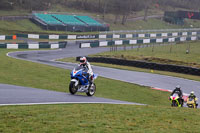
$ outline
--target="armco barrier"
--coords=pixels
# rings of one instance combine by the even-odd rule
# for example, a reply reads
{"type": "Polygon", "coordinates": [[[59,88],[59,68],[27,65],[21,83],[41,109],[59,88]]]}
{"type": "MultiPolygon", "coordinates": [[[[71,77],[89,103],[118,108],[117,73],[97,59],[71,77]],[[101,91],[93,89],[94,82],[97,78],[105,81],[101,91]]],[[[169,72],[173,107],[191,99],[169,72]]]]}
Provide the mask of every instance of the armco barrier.
{"type": "Polygon", "coordinates": [[[80,43],[80,46],[78,47],[83,48],[102,47],[116,45],[124,45],[131,44],[129,45],[136,44],[140,44],[157,43],[169,43],[178,42],[191,41],[200,40],[200,37],[196,36],[191,36],[189,37],[177,37],[165,38],[161,38],[145,39],[139,39],[125,40],[121,40],[105,41],[100,41],[86,42],[80,43]]]}
{"type": "Polygon", "coordinates": [[[76,39],[95,39],[99,38],[99,35],[98,34],[92,35],[53,35],[55,34],[50,35],[40,34],[42,35],[38,34],[17,34],[17,37],[20,37],[34,39],[55,39],[53,40],[58,39],[69,39],[69,40],[73,39],[71,40],[76,39]]]}
{"type": "MultiPolygon", "coordinates": [[[[104,33],[89,35],[91,34],[85,35],[57,35],[51,34],[53,35],[37,34],[17,34],[17,37],[21,37],[33,39],[123,39],[140,38],[150,38],[163,37],[161,38],[169,37],[173,37],[190,36],[195,36],[200,35],[200,31],[196,29],[195,28],[193,32],[192,29],[188,29],[188,31],[180,31],[178,28],[176,33],[176,31],[157,33],[124,33],[123,34],[117,33],[111,33],[109,32],[108,34],[104,33]]],[[[186,28],[185,30],[187,30],[186,28]]],[[[151,31],[153,32],[153,30],[151,31]]],[[[150,30],[149,32],[151,32],[150,30]]]]}
{"type": "Polygon", "coordinates": [[[13,39],[13,36],[4,35],[0,35],[0,40],[9,40],[13,39]]]}
{"type": "Polygon", "coordinates": [[[51,44],[47,42],[41,42],[37,44],[31,43],[24,43],[12,44],[6,43],[8,44],[0,44],[0,48],[13,49],[34,49],[49,48],[54,49],[61,48],[65,48],[67,44],[67,42],[51,43],[51,44]]]}
{"type": "MultiPolygon", "coordinates": [[[[153,63],[149,62],[140,61],[136,61],[120,59],[111,58],[99,57],[87,57],[87,60],[90,62],[96,62],[101,63],[114,64],[119,65],[130,66],[142,68],[157,70],[173,72],[180,73],[195,75],[200,75],[200,69],[191,67],[183,66],[174,65],[166,64],[153,63]]],[[[76,60],[79,61],[80,57],[76,57],[76,60]]]]}

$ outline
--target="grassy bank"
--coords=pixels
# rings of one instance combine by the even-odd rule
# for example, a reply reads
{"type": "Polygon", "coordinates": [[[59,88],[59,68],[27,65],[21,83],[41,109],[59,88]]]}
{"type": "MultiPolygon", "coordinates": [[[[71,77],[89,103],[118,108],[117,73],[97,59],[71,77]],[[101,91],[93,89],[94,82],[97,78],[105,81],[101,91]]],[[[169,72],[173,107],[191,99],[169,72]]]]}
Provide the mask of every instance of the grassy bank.
{"type": "Polygon", "coordinates": [[[76,33],[72,32],[60,31],[52,31],[44,30],[35,24],[30,21],[31,20],[25,19],[24,20],[8,21],[4,21],[0,20],[0,34],[13,35],[11,34],[22,33],[30,33],[47,34],[94,34],[98,32],[86,32],[82,33],[78,32],[76,33]]]}
{"type": "MultiPolygon", "coordinates": [[[[165,22],[160,19],[148,19],[148,21],[140,20],[130,22],[132,21],[130,21],[123,25],[119,22],[120,23],[114,24],[110,19],[108,23],[110,24],[110,30],[138,30],[157,29],[174,29],[187,28],[191,28],[191,25],[193,25],[193,27],[199,27],[200,25],[200,21],[196,20],[186,20],[186,22],[183,26],[171,24],[165,22]]],[[[6,34],[11,35],[9,34],[23,33],[27,33],[54,34],[96,34],[99,32],[88,32],[84,33],[76,32],[55,31],[50,31],[44,30],[27,19],[23,19],[25,20],[7,21],[0,21],[0,33],[2,34],[6,34]]]]}
{"type": "Polygon", "coordinates": [[[48,105],[26,106],[20,106],[0,107],[1,111],[0,112],[1,121],[0,122],[0,132],[6,133],[23,132],[34,132],[41,133],[45,132],[52,133],[56,132],[81,133],[85,132],[90,133],[96,132],[97,133],[122,133],[135,132],[142,133],[146,132],[150,133],[159,132],[166,133],[171,132],[175,133],[184,132],[191,132],[195,133],[199,132],[200,116],[199,110],[190,109],[184,108],[170,108],[166,107],[146,106],[120,105],[91,104],[72,104],[68,105],[48,105]]]}
{"type": "Polygon", "coordinates": [[[196,20],[187,20],[186,18],[185,23],[184,25],[179,25],[171,24],[161,20],[162,19],[148,19],[147,21],[141,20],[133,21],[129,21],[124,25],[123,26],[120,22],[116,24],[111,24],[110,26],[112,31],[113,30],[146,30],[150,29],[148,30],[155,29],[175,29],[188,28],[192,28],[191,25],[194,27],[199,27],[200,25],[200,21],[196,20]]]}

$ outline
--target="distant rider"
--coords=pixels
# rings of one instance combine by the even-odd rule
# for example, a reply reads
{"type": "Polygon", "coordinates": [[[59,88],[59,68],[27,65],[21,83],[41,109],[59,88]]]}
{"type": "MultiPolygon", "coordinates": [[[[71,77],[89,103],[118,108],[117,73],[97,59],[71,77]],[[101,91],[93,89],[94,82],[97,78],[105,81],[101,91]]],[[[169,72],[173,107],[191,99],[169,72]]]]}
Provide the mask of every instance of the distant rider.
{"type": "Polygon", "coordinates": [[[86,57],[80,57],[80,66],[83,66],[87,68],[88,70],[88,72],[87,72],[89,75],[89,80],[90,84],[93,83],[93,72],[90,64],[87,60],[86,57]]]}
{"type": "Polygon", "coordinates": [[[183,99],[182,96],[183,98],[183,92],[182,94],[181,88],[178,84],[171,94],[171,96],[175,93],[177,93],[179,97],[179,102],[182,106],[184,101],[183,99]]]}
{"type": "Polygon", "coordinates": [[[197,97],[194,95],[194,91],[191,91],[190,95],[187,97],[190,98],[195,99],[197,97]]]}
{"type": "Polygon", "coordinates": [[[189,100],[190,98],[194,99],[194,100],[196,104],[196,106],[198,106],[197,101],[197,99],[195,95],[194,96],[194,91],[191,91],[190,95],[188,96],[189,100]]]}

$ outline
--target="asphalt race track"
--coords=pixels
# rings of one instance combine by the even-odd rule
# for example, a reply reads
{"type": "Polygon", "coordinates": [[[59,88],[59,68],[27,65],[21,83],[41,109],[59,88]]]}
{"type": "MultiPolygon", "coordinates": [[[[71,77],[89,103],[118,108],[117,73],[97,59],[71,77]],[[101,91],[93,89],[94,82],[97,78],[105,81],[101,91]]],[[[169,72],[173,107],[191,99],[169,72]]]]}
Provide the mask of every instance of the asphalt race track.
{"type": "Polygon", "coordinates": [[[40,89],[31,88],[18,86],[10,85],[0,84],[0,106],[3,105],[21,105],[40,104],[54,104],[73,103],[98,103],[117,104],[132,104],[141,105],[141,104],[126,102],[121,101],[117,100],[108,99],[95,97],[91,97],[80,95],[73,95],[61,92],[51,91],[40,89]]]}
{"type": "MultiPolygon", "coordinates": [[[[92,102],[101,103],[116,103],[123,104],[121,103],[129,104],[131,103],[126,102],[108,99],[99,98],[95,97],[79,96],[74,96],[66,93],[56,92],[38,89],[23,87],[13,86],[1,84],[0,87],[0,104],[13,104],[18,103],[16,104],[23,103],[60,103],[65,102],[72,103],[81,102],[85,103],[92,102]]],[[[103,77],[141,85],[170,90],[173,90],[176,85],[180,85],[184,93],[189,93],[193,90],[197,96],[200,97],[200,82],[181,78],[148,73],[131,71],[117,69],[93,66],[93,71],[103,77]]],[[[71,70],[76,64],[72,63],[68,63],[53,61],[56,59],[67,57],[85,56],[91,54],[97,53],[111,50],[108,48],[88,48],[80,49],[77,44],[72,43],[67,45],[65,49],[54,50],[44,51],[30,51],[18,52],[8,53],[8,56],[16,58],[49,65],[57,67],[71,70]]]]}

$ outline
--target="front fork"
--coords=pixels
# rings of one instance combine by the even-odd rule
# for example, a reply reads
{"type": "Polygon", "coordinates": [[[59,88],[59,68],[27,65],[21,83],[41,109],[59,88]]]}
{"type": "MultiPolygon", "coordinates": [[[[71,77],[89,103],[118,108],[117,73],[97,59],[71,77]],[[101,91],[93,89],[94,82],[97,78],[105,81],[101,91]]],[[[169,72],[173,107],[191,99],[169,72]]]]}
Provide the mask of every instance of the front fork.
{"type": "MultiPolygon", "coordinates": [[[[179,108],[180,106],[181,108],[181,105],[178,100],[179,99],[174,100],[177,102],[179,108]]],[[[173,100],[171,100],[171,104],[173,104],[173,100]]]]}

